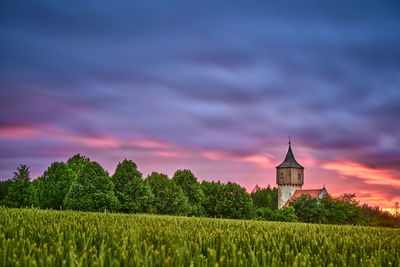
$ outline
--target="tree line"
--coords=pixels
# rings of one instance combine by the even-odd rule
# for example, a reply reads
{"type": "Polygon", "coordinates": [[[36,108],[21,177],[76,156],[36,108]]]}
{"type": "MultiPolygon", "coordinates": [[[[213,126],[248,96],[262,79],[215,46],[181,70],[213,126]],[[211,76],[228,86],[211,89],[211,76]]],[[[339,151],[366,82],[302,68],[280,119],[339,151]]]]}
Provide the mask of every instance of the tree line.
{"type": "Polygon", "coordinates": [[[112,176],[98,163],[78,154],[70,158],[65,162],[53,162],[41,176],[30,182],[29,166],[21,165],[14,174],[12,179],[0,182],[0,205],[11,207],[35,207],[43,209],[67,209],[84,211],[136,213],[146,213],[242,219],[321,223],[369,225],[395,227],[400,225],[400,216],[394,216],[375,207],[360,204],[354,200],[355,194],[346,194],[338,198],[326,197],[320,201],[307,195],[303,195],[292,202],[289,207],[277,209],[278,201],[278,188],[261,188],[257,185],[249,195],[243,187],[235,183],[229,182],[225,184],[220,182],[199,181],[190,170],[177,170],[171,179],[165,174],[154,172],[144,178],[134,162],[126,159],[118,164],[112,176]]]}

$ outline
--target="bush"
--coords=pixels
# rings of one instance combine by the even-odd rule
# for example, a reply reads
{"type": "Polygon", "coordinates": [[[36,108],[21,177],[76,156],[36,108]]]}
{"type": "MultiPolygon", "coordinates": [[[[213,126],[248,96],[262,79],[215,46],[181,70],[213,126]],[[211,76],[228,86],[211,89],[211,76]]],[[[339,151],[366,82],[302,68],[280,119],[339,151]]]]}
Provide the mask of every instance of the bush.
{"type": "Polygon", "coordinates": [[[298,218],[295,213],[295,209],[292,207],[287,207],[285,206],[280,209],[274,210],[272,214],[272,220],[276,221],[293,222],[299,221],[298,220],[298,218]]]}

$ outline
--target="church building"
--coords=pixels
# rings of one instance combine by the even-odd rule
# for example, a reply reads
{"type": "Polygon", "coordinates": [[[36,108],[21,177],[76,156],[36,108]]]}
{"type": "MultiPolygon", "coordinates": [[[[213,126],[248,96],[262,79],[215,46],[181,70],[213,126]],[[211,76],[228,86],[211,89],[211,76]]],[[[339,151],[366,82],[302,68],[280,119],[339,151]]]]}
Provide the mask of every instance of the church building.
{"type": "Polygon", "coordinates": [[[304,194],[308,194],[317,199],[321,199],[328,194],[325,188],[319,189],[302,189],[304,182],[304,167],[296,161],[291,148],[291,143],[289,139],[289,146],[288,151],[284,160],[281,164],[276,167],[276,182],[278,186],[278,208],[282,208],[283,206],[287,206],[296,198],[304,194]]]}

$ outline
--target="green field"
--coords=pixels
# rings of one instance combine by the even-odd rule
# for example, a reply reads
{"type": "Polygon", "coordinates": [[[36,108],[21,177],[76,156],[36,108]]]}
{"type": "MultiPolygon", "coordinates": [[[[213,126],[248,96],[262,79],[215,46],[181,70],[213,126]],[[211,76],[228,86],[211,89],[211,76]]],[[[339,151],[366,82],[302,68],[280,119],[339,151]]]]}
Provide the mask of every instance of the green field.
{"type": "Polygon", "coordinates": [[[400,266],[400,230],[395,229],[354,226],[342,226],[236,220],[147,215],[137,215],[20,209],[12,209],[0,207],[0,266],[174,266],[258,266],[400,266]]]}

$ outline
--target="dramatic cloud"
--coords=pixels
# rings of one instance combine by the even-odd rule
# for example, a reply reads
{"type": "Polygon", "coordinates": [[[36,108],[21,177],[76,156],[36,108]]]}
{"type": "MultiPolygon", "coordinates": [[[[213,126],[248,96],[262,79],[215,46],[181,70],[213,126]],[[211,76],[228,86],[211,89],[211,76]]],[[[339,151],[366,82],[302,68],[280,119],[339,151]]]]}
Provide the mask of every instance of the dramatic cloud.
{"type": "Polygon", "coordinates": [[[19,163],[29,164],[34,178],[40,175],[53,160],[65,160],[75,153],[85,154],[98,161],[112,173],[118,161],[128,158],[134,160],[145,174],[154,170],[172,174],[178,168],[190,168],[202,179],[218,179],[238,182],[250,190],[257,184],[264,186],[275,184],[275,167],[284,159],[288,135],[292,136],[296,158],[306,169],[305,187],[321,187],[324,183],[330,193],[356,192],[360,200],[389,208],[394,201],[400,201],[400,49],[400,6],[397,1],[375,2],[371,1],[289,2],[278,4],[219,1],[215,3],[191,3],[183,1],[129,2],[110,3],[106,1],[62,2],[40,1],[8,1],[0,4],[0,151],[0,179],[9,178],[19,163]]]}
{"type": "Polygon", "coordinates": [[[396,179],[396,177],[400,177],[400,173],[397,171],[385,170],[373,169],[369,168],[357,163],[351,162],[329,162],[322,165],[323,168],[335,170],[340,174],[346,176],[353,176],[367,180],[364,182],[371,184],[389,184],[395,187],[400,188],[400,179],[396,179]]]}

